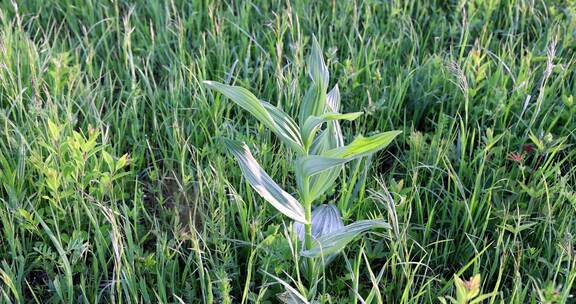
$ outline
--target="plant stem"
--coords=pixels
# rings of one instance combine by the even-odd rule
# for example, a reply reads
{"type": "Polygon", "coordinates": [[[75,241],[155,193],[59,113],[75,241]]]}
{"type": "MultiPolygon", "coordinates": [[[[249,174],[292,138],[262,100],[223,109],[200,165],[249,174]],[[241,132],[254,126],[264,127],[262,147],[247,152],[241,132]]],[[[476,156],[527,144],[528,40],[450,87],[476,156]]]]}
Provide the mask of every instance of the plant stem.
{"type": "MultiPolygon", "coordinates": [[[[312,247],[312,205],[312,201],[309,196],[309,178],[304,176],[303,181],[303,201],[305,212],[305,218],[308,223],[305,226],[305,246],[306,250],[310,250],[312,247]]],[[[309,257],[307,260],[307,276],[310,282],[314,281],[313,280],[313,267],[314,259],[309,257]]]]}
{"type": "MultiPolygon", "coordinates": [[[[305,246],[308,251],[312,248],[312,235],[311,214],[311,204],[310,204],[306,207],[305,214],[306,218],[308,222],[310,223],[305,225],[305,246]]],[[[308,257],[310,258],[307,258],[307,271],[309,279],[312,280],[313,268],[313,258],[308,257]]]]}

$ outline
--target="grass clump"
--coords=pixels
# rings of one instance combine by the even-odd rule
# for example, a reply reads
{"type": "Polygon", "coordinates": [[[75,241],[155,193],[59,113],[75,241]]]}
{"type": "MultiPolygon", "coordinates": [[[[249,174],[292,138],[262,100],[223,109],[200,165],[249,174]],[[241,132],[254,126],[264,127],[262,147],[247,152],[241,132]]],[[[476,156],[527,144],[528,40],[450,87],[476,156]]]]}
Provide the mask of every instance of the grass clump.
{"type": "Polygon", "coordinates": [[[433,303],[437,302],[532,303],[570,303],[575,293],[576,178],[575,27],[576,7],[567,1],[234,1],[21,1],[0,1],[0,303],[144,302],[175,303],[258,303],[289,301],[332,303],[433,303]],[[299,207],[278,212],[252,185],[226,147],[224,137],[234,152],[247,159],[246,146],[261,169],[282,189],[271,196],[299,207]],[[314,252],[316,238],[325,244],[334,231],[376,219],[387,224],[386,229],[372,229],[332,252],[314,252]],[[243,110],[202,83],[207,80],[257,91],[259,107],[243,110]],[[341,147],[364,144],[388,129],[402,131],[381,151],[378,144],[366,155],[317,173],[317,169],[355,156],[341,147]],[[340,106],[329,112],[319,100],[337,100],[328,82],[339,85],[340,106]],[[338,118],[355,119],[341,123],[341,138],[336,136],[338,118]],[[305,162],[327,156],[330,162],[305,162]]]}

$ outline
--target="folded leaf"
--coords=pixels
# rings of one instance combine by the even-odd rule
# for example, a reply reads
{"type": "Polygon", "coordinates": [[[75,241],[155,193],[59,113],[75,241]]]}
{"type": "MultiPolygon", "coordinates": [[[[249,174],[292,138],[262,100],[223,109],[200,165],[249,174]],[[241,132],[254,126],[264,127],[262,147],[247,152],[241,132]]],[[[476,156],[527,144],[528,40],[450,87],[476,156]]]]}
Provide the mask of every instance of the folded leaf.
{"type": "MultiPolygon", "coordinates": [[[[334,232],[344,227],[339,210],[335,204],[323,204],[316,207],[312,212],[312,217],[311,221],[312,225],[312,238],[316,239],[334,232]]],[[[296,222],[294,226],[302,245],[305,241],[305,228],[303,224],[296,222]]],[[[336,253],[323,257],[322,264],[325,266],[333,260],[336,256],[336,253]]]]}
{"type": "MultiPolygon", "coordinates": [[[[308,191],[310,200],[315,200],[331,187],[334,183],[338,177],[343,167],[342,165],[338,166],[333,164],[332,163],[329,169],[322,170],[322,172],[312,175],[304,175],[308,173],[303,173],[302,164],[302,159],[298,159],[296,162],[296,171],[295,173],[298,187],[301,192],[306,191],[303,188],[304,183],[303,182],[304,178],[309,178],[309,186],[308,191]]],[[[319,156],[312,155],[310,156],[304,156],[305,159],[317,157],[323,158],[319,156]]],[[[336,159],[340,162],[343,163],[347,161],[346,159],[336,159]]],[[[311,163],[314,165],[322,166],[323,164],[311,163]]],[[[314,168],[308,168],[307,166],[307,170],[314,170],[314,168]]]]}
{"type": "Polygon", "coordinates": [[[296,162],[296,171],[298,175],[301,175],[300,179],[310,177],[309,188],[309,194],[312,199],[316,199],[331,187],[337,178],[343,165],[348,162],[371,154],[388,146],[392,141],[402,131],[390,131],[366,138],[361,136],[357,137],[352,143],[346,146],[332,149],[325,152],[321,155],[308,155],[300,157],[296,162]]]}
{"type": "Polygon", "coordinates": [[[311,199],[315,200],[327,191],[332,187],[339,176],[341,171],[342,171],[343,167],[341,164],[340,166],[336,166],[331,168],[319,174],[312,176],[310,180],[310,195],[311,199]]]}
{"type": "Polygon", "coordinates": [[[277,136],[285,137],[287,142],[296,152],[300,153],[304,153],[303,148],[303,141],[302,143],[300,128],[293,119],[280,109],[267,102],[261,101],[262,105],[266,108],[276,124],[281,131],[274,132],[277,134],[281,132],[283,133],[277,136]]]}
{"type": "Polygon", "coordinates": [[[307,146],[312,142],[317,130],[324,122],[338,120],[346,120],[350,121],[354,120],[363,114],[363,112],[343,113],[345,114],[330,112],[323,114],[319,116],[311,116],[307,118],[302,128],[302,137],[304,141],[305,146],[307,146]]]}
{"type": "Polygon", "coordinates": [[[389,145],[396,136],[402,132],[400,131],[390,131],[366,138],[361,136],[357,137],[352,143],[346,146],[329,150],[324,153],[324,155],[309,155],[301,157],[297,161],[297,169],[304,179],[304,177],[309,177],[350,161],[373,153],[384,148],[389,145]]]}
{"type": "Polygon", "coordinates": [[[248,147],[243,143],[230,140],[225,140],[226,146],[236,158],[245,178],[256,191],[279,211],[285,215],[298,222],[307,223],[303,207],[295,198],[285,191],[277,184],[270,177],[261,167],[252,155],[248,147]]]}
{"type": "Polygon", "coordinates": [[[368,155],[372,153],[376,152],[384,148],[389,145],[396,136],[402,133],[401,131],[389,131],[372,136],[368,137],[359,136],[353,140],[353,142],[346,146],[333,149],[329,150],[324,153],[324,156],[330,157],[343,158],[348,158],[353,159],[368,155]]]}
{"type": "Polygon", "coordinates": [[[322,50],[315,36],[313,36],[312,48],[310,56],[308,60],[308,64],[310,77],[314,82],[314,83],[325,91],[327,89],[329,80],[329,72],[323,58],[322,50]]]}
{"type": "MultiPolygon", "coordinates": [[[[311,146],[310,150],[310,154],[320,155],[325,151],[331,149],[344,146],[343,134],[338,120],[334,120],[328,124],[327,128],[320,133],[314,140],[311,146]]],[[[335,85],[333,89],[327,94],[326,105],[327,105],[326,110],[329,112],[339,112],[340,106],[340,95],[338,85],[335,85]]]]}
{"type": "Polygon", "coordinates": [[[326,107],[327,96],[326,93],[328,87],[329,77],[328,69],[324,61],[322,51],[317,40],[313,36],[313,43],[311,53],[308,59],[308,65],[310,78],[312,79],[312,83],[304,97],[300,106],[299,119],[300,126],[303,126],[306,119],[310,116],[317,116],[323,114],[326,107]]]}
{"type": "MultiPolygon", "coordinates": [[[[344,146],[343,134],[338,120],[333,120],[327,124],[327,128],[322,131],[315,139],[310,148],[310,154],[314,154],[318,155],[322,154],[327,150],[344,146]]],[[[343,165],[339,165],[331,168],[325,171],[315,175],[310,178],[310,197],[314,200],[316,199],[331,188],[343,169],[343,165]]],[[[326,107],[327,111],[334,112],[339,112],[340,106],[340,94],[338,85],[335,85],[333,89],[327,94],[326,107]]]]}
{"type": "Polygon", "coordinates": [[[308,117],[313,116],[317,116],[323,114],[325,110],[326,106],[326,94],[325,89],[320,88],[319,86],[314,83],[312,83],[310,87],[307,91],[305,95],[300,106],[299,117],[298,116],[300,126],[302,127],[308,117]]]}
{"type": "Polygon", "coordinates": [[[327,94],[327,98],[326,102],[330,112],[339,112],[340,106],[340,94],[338,85],[336,84],[332,90],[327,94]]]}
{"type": "Polygon", "coordinates": [[[311,249],[302,251],[301,255],[305,257],[321,257],[325,258],[340,251],[355,238],[366,231],[377,228],[391,229],[390,225],[384,221],[380,220],[361,220],[346,226],[338,230],[314,240],[314,245],[311,249]]]}
{"type": "MultiPolygon", "coordinates": [[[[344,146],[344,142],[341,128],[338,120],[333,120],[328,126],[328,149],[344,146]]],[[[332,90],[327,94],[327,106],[331,112],[340,112],[340,94],[338,85],[336,84],[332,90]]]]}
{"type": "Polygon", "coordinates": [[[299,173],[304,177],[310,177],[338,165],[341,165],[353,159],[350,158],[346,158],[328,157],[317,155],[307,155],[309,156],[304,156],[296,160],[296,167],[299,173]]]}
{"type": "Polygon", "coordinates": [[[217,91],[227,97],[239,106],[252,114],[258,120],[262,123],[278,136],[284,142],[298,153],[303,155],[303,145],[298,126],[288,115],[281,110],[268,103],[260,101],[256,96],[246,89],[236,86],[231,86],[212,81],[204,81],[207,87],[217,91]]]}
{"type": "MultiPolygon", "coordinates": [[[[316,207],[312,212],[312,217],[311,221],[312,225],[312,237],[316,239],[324,235],[331,233],[340,229],[344,226],[341,217],[340,213],[336,205],[330,204],[323,204],[316,207]]],[[[295,223],[294,226],[295,230],[299,237],[300,241],[304,242],[305,230],[303,224],[299,223],[295,223]]]]}

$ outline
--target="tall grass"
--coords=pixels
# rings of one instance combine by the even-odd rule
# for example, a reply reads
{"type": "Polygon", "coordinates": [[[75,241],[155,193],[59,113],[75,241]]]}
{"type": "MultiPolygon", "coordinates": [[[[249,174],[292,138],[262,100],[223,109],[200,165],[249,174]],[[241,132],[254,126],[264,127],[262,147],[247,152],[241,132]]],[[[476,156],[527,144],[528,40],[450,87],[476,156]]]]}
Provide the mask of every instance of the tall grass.
{"type": "Polygon", "coordinates": [[[289,193],[296,192],[290,160],[293,155],[266,128],[227,100],[209,93],[201,82],[210,79],[248,88],[296,118],[308,83],[305,65],[312,34],[316,34],[332,75],[329,82],[340,85],[342,112],[367,112],[344,129],[344,139],[351,140],[353,134],[403,130],[387,150],[346,168],[343,191],[325,193],[321,200],[338,204],[345,225],[361,219],[386,218],[393,229],[370,233],[345,249],[320,276],[315,293],[320,303],[424,303],[448,300],[477,285],[475,275],[480,274],[479,293],[486,295],[485,303],[570,302],[575,291],[576,179],[575,31],[576,6],[564,1],[335,1],[320,3],[309,1],[52,1],[1,1],[0,6],[0,277],[0,302],[65,303],[80,302],[244,303],[286,300],[310,286],[298,286],[299,264],[298,240],[287,221],[253,191],[221,144],[222,137],[248,142],[261,166],[289,193]]]}

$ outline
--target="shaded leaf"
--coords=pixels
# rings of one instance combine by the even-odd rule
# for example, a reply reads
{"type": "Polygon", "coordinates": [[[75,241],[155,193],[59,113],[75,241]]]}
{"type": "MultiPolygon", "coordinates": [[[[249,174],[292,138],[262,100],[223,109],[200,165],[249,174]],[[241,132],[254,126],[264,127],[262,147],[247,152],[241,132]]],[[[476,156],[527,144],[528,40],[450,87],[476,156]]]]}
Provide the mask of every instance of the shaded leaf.
{"type": "MultiPolygon", "coordinates": [[[[328,124],[327,128],[322,131],[319,136],[316,137],[313,142],[310,149],[310,154],[321,154],[325,151],[331,149],[344,146],[344,142],[341,128],[338,120],[334,120],[328,124]]],[[[339,112],[340,104],[340,95],[338,85],[335,85],[333,89],[327,94],[326,105],[327,105],[326,110],[330,112],[339,112]]]]}
{"type": "Polygon", "coordinates": [[[341,99],[338,85],[336,84],[331,91],[327,94],[327,98],[326,102],[330,112],[339,112],[340,106],[340,101],[341,99]]]}
{"type": "Polygon", "coordinates": [[[49,118],[47,125],[48,123],[48,129],[50,137],[52,140],[57,141],[60,139],[61,129],[61,127],[56,124],[51,120],[49,118]]]}
{"type": "Polygon", "coordinates": [[[301,128],[303,126],[307,118],[311,116],[317,116],[322,114],[325,112],[326,104],[326,94],[325,90],[320,88],[316,84],[312,83],[311,87],[307,91],[304,97],[300,106],[299,117],[298,117],[301,128]]]}
{"type": "Polygon", "coordinates": [[[290,285],[290,284],[276,276],[265,271],[263,273],[273,278],[285,288],[285,293],[278,294],[278,298],[282,303],[289,304],[309,304],[310,302],[297,290],[290,285]]]}
{"type": "Polygon", "coordinates": [[[388,146],[397,135],[401,133],[401,131],[390,131],[366,138],[361,136],[357,137],[351,144],[343,147],[332,149],[326,152],[325,156],[317,155],[309,155],[301,157],[297,161],[297,169],[303,178],[312,176],[334,167],[358,158],[369,155],[388,146]]]}
{"type": "Polygon", "coordinates": [[[354,120],[363,114],[363,112],[359,112],[347,113],[342,114],[342,113],[329,112],[323,114],[319,116],[311,116],[307,118],[302,128],[302,137],[304,141],[305,146],[307,146],[312,142],[317,130],[324,122],[338,120],[346,120],[350,121],[354,120]]]}
{"type": "MultiPolygon", "coordinates": [[[[333,120],[327,124],[327,128],[322,131],[319,136],[316,137],[310,148],[310,154],[321,154],[330,149],[344,146],[343,134],[338,120],[333,120]]],[[[315,175],[310,178],[310,195],[314,201],[325,192],[331,188],[343,169],[343,165],[339,165],[331,168],[325,171],[315,175]]],[[[340,94],[338,85],[335,85],[333,89],[327,94],[327,111],[335,112],[339,112],[340,106],[340,94]]]]}
{"type": "Polygon", "coordinates": [[[355,238],[366,231],[377,228],[391,229],[390,225],[384,221],[380,220],[362,220],[353,223],[329,234],[322,236],[314,241],[314,245],[311,249],[302,251],[301,255],[305,257],[327,257],[342,250],[349,243],[355,238]]]}
{"type": "Polygon", "coordinates": [[[348,158],[344,158],[328,157],[317,155],[309,155],[297,159],[296,163],[297,169],[303,177],[310,177],[323,171],[331,168],[335,166],[343,164],[353,159],[348,158]]]}
{"type": "MultiPolygon", "coordinates": [[[[312,238],[318,238],[324,235],[331,233],[340,229],[344,226],[341,217],[340,213],[336,205],[330,204],[323,204],[316,207],[312,212],[312,217],[311,221],[312,225],[312,238]]],[[[303,223],[295,223],[294,226],[295,230],[299,237],[300,241],[304,242],[305,231],[303,223]]]]}
{"type": "MultiPolygon", "coordinates": [[[[293,119],[280,109],[267,102],[261,101],[262,105],[266,108],[279,129],[281,130],[282,134],[277,136],[285,137],[287,142],[295,151],[300,153],[304,153],[303,148],[303,144],[302,142],[300,128],[293,119]]],[[[277,131],[276,134],[277,134],[281,131],[277,131]]]]}

